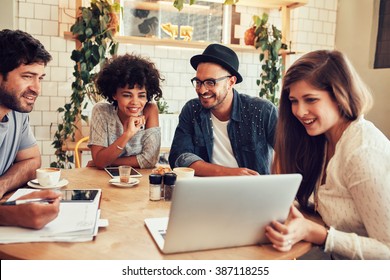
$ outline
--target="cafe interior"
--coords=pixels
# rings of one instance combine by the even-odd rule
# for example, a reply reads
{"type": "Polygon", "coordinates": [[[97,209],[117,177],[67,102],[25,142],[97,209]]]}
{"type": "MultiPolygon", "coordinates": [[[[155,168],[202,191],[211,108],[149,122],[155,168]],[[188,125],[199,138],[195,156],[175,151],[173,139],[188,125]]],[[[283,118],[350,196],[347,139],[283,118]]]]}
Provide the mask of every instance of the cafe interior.
{"type": "MultiPolygon", "coordinates": [[[[373,108],[366,117],[375,123],[386,136],[390,137],[390,124],[387,120],[390,108],[386,104],[389,85],[389,68],[374,68],[378,29],[379,1],[359,0],[359,4],[352,0],[304,0],[300,1],[268,0],[240,0],[235,7],[221,5],[221,1],[202,1],[194,7],[185,7],[181,12],[166,2],[146,0],[122,0],[121,5],[124,10],[119,31],[115,36],[119,43],[118,54],[135,53],[149,57],[155,63],[165,79],[163,86],[163,97],[169,114],[160,114],[160,122],[162,126],[162,147],[169,148],[177,120],[177,115],[186,101],[195,97],[195,92],[190,80],[195,73],[188,61],[192,56],[201,52],[212,41],[222,42],[232,47],[238,54],[240,61],[240,70],[245,80],[235,87],[240,92],[255,96],[260,95],[257,82],[261,69],[259,59],[260,50],[245,44],[244,33],[252,24],[253,15],[261,16],[264,12],[269,15],[269,22],[273,24],[285,34],[287,47],[284,63],[286,68],[297,58],[305,52],[320,49],[337,49],[345,52],[361,76],[371,89],[375,100],[373,108]],[[209,27],[215,28],[219,26],[218,32],[206,32],[207,28],[198,35],[194,32],[190,42],[181,37],[174,40],[161,28],[154,28],[154,34],[146,36],[130,26],[138,25],[151,18],[158,18],[158,14],[166,14],[164,21],[155,22],[155,26],[182,20],[188,26],[194,25],[192,16],[199,10],[217,9],[218,4],[219,14],[212,20],[220,20],[219,25],[213,22],[209,27]],[[131,11],[138,7],[148,9],[149,15],[142,19],[131,15],[131,11]],[[231,16],[223,22],[225,12],[231,16]],[[206,36],[219,36],[217,39],[206,36]]],[[[56,161],[55,150],[52,144],[61,116],[56,110],[69,102],[72,88],[74,62],[70,58],[72,52],[77,46],[70,33],[70,28],[75,21],[76,9],[81,6],[89,6],[88,1],[74,0],[55,0],[29,1],[3,0],[0,19],[0,28],[17,28],[30,33],[38,38],[53,56],[53,60],[46,69],[46,76],[42,84],[42,91],[30,115],[30,123],[41,150],[43,166],[49,166],[51,162],[56,161]]],[[[78,139],[88,135],[88,123],[82,123],[78,139]]],[[[83,110],[83,114],[89,116],[94,102],[89,102],[88,106],[83,110]]],[[[83,154],[83,166],[88,162],[88,150],[83,154]]]]}
{"type": "MultiPolygon", "coordinates": [[[[166,159],[178,120],[178,115],[186,102],[197,96],[190,81],[196,73],[189,63],[191,57],[202,52],[211,43],[220,43],[228,46],[236,52],[240,61],[240,73],[245,79],[235,87],[237,91],[259,97],[258,79],[261,73],[260,49],[247,42],[246,33],[253,25],[253,17],[267,14],[269,23],[281,30],[287,49],[281,51],[282,62],[284,71],[303,54],[317,49],[336,49],[345,53],[371,90],[374,98],[374,105],[366,118],[371,121],[389,138],[390,134],[388,95],[390,84],[390,59],[388,54],[382,61],[387,61],[387,65],[378,65],[378,33],[390,34],[389,26],[385,28],[379,24],[381,0],[240,0],[234,5],[223,5],[223,0],[199,0],[190,6],[186,0],[181,11],[173,5],[173,0],[113,0],[109,3],[120,5],[121,9],[117,14],[117,30],[113,38],[118,44],[117,54],[133,53],[148,57],[154,62],[165,80],[162,85],[163,99],[159,105],[159,119],[162,130],[161,151],[161,160],[166,159]]],[[[73,162],[61,173],[68,181],[71,188],[86,187],[102,189],[101,206],[103,210],[102,217],[108,219],[110,226],[100,229],[94,242],[101,240],[98,246],[91,246],[90,242],[80,243],[41,243],[38,247],[35,243],[0,245],[1,255],[5,258],[40,259],[243,259],[294,259],[308,251],[311,245],[304,242],[295,245],[293,250],[287,253],[278,252],[269,246],[262,247],[260,251],[254,246],[168,255],[161,254],[144,227],[143,218],[166,216],[170,205],[163,201],[149,202],[148,171],[141,170],[140,186],[129,190],[113,188],[108,185],[110,177],[103,171],[84,167],[91,158],[90,151],[82,139],[87,140],[89,133],[88,118],[96,101],[94,94],[84,99],[82,113],[86,118],[77,118],[75,137],[66,139],[60,149],[70,155],[77,155],[79,162],[77,167],[73,162]]],[[[58,125],[64,121],[64,114],[57,110],[71,101],[73,75],[75,63],[71,58],[72,51],[80,47],[80,43],[72,33],[71,26],[75,23],[79,7],[89,7],[91,0],[2,0],[0,12],[0,29],[20,29],[31,34],[42,42],[53,58],[46,68],[46,76],[42,82],[42,90],[30,115],[30,124],[39,146],[42,157],[42,166],[49,166],[58,160],[54,143],[58,125]]]]}

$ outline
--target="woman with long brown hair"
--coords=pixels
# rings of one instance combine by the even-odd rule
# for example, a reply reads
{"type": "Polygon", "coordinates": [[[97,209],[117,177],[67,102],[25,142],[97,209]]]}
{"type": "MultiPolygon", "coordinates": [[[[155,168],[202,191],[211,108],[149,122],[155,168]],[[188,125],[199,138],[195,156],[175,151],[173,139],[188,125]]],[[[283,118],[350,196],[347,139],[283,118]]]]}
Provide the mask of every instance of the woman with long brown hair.
{"type": "Polygon", "coordinates": [[[288,70],[283,80],[276,137],[274,168],[274,173],[301,173],[304,177],[296,198],[301,209],[308,209],[312,204],[327,226],[319,225],[307,219],[293,205],[288,221],[283,224],[276,221],[266,228],[267,235],[278,251],[289,251],[292,245],[301,240],[324,246],[325,252],[331,253],[333,258],[365,259],[390,259],[390,143],[387,137],[370,122],[364,119],[364,115],[372,105],[372,96],[346,57],[340,51],[313,51],[299,58],[288,70]]]}

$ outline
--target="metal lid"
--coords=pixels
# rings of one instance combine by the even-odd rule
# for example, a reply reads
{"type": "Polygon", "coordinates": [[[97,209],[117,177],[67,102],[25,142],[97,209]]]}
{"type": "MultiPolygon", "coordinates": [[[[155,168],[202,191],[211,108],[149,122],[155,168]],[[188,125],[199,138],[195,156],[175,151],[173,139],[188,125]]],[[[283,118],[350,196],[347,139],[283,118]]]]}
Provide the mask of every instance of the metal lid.
{"type": "Polygon", "coordinates": [[[152,184],[161,184],[162,180],[162,175],[158,174],[150,174],[149,177],[149,183],[152,184]]]}
{"type": "Polygon", "coordinates": [[[176,176],[177,176],[175,173],[171,172],[167,173],[165,173],[164,176],[164,184],[169,185],[175,185],[176,180],[176,176]]]}

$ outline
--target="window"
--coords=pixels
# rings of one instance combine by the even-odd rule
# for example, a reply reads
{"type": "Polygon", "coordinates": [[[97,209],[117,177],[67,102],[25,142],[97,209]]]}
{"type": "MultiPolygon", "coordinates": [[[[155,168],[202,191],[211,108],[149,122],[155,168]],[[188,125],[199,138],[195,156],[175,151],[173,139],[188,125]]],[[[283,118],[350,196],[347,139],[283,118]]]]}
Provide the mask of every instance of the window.
{"type": "Polygon", "coordinates": [[[375,57],[374,68],[390,68],[390,0],[381,0],[379,10],[379,21],[378,28],[377,41],[375,57]]]}
{"type": "Polygon", "coordinates": [[[222,42],[223,18],[223,5],[214,1],[196,1],[196,4],[186,7],[180,12],[172,6],[172,1],[142,0],[123,0],[123,25],[121,35],[128,36],[151,37],[163,39],[168,38],[185,41],[197,41],[218,42],[222,42]]]}

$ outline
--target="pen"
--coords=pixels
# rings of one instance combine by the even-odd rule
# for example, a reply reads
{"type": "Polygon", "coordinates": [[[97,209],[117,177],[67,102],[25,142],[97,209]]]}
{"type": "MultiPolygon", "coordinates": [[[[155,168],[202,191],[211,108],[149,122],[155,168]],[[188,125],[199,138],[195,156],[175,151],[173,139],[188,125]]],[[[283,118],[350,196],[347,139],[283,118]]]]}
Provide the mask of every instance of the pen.
{"type": "Polygon", "coordinates": [[[0,205],[19,205],[31,203],[49,203],[55,201],[52,199],[34,198],[30,199],[25,199],[9,201],[4,202],[0,203],[0,205]]]}

